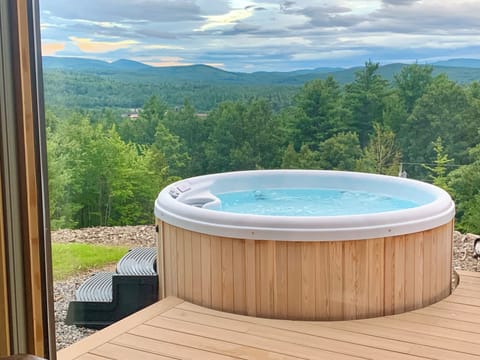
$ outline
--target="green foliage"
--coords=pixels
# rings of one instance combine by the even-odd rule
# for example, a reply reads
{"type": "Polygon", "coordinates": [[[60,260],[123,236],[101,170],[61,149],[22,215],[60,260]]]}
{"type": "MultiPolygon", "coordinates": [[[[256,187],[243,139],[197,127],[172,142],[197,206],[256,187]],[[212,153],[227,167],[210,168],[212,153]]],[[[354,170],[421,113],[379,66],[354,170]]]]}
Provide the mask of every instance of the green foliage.
{"type": "Polygon", "coordinates": [[[158,123],[155,134],[155,138],[153,146],[153,150],[163,155],[167,165],[169,173],[177,175],[184,175],[184,170],[188,165],[190,159],[179,137],[171,133],[162,123],[158,123]]]}
{"type": "Polygon", "coordinates": [[[447,185],[451,191],[456,204],[456,217],[457,219],[456,226],[459,230],[474,233],[480,233],[480,148],[480,144],[469,150],[472,162],[467,165],[464,165],[453,171],[448,174],[447,185]]]}
{"type": "Polygon", "coordinates": [[[47,128],[51,219],[53,228],[152,223],[154,198],[162,188],[176,179],[208,173],[250,169],[289,168],[353,170],[397,175],[401,156],[409,177],[432,181],[453,193],[457,206],[457,224],[462,230],[477,231],[480,213],[478,141],[480,125],[480,83],[476,82],[464,87],[443,75],[437,75],[438,69],[417,64],[406,66],[395,64],[382,67],[370,61],[361,69],[341,71],[330,76],[323,72],[313,73],[278,74],[260,73],[243,75],[223,72],[206,67],[185,69],[183,80],[170,82],[176,76],[165,69],[165,79],[161,80],[150,70],[118,74],[109,69],[102,73],[58,70],[46,73],[47,128]],[[122,117],[127,108],[141,108],[138,120],[122,117]],[[449,165],[462,166],[448,174],[449,165]],[[455,164],[450,159],[447,154],[455,158],[455,164]]]}
{"type": "MultiPolygon", "coordinates": [[[[480,119],[474,117],[475,112],[464,89],[444,76],[438,76],[431,83],[422,97],[418,99],[412,113],[408,118],[405,125],[398,134],[402,150],[404,161],[419,163],[431,163],[436,156],[433,145],[437,138],[441,137],[446,152],[453,155],[458,163],[462,164],[468,161],[467,153],[468,149],[477,143],[477,133],[480,123],[480,119]]],[[[413,176],[419,178],[426,178],[428,173],[422,168],[417,171],[408,171],[413,176]]]]}
{"type": "Polygon", "coordinates": [[[295,143],[304,143],[315,149],[318,149],[318,144],[337,133],[346,129],[344,122],[346,111],[341,105],[342,96],[340,88],[338,84],[331,76],[324,80],[314,80],[305,84],[298,94],[295,99],[295,105],[301,111],[295,115],[295,119],[290,122],[294,127],[296,131],[295,138],[295,143]]]}
{"type": "Polygon", "coordinates": [[[354,171],[356,167],[356,163],[362,155],[362,151],[360,145],[358,135],[352,132],[348,132],[346,133],[339,133],[321,143],[319,147],[319,159],[320,167],[324,169],[354,171]]]}
{"type": "Polygon", "coordinates": [[[282,168],[291,169],[320,169],[319,153],[310,149],[310,147],[306,144],[302,145],[299,152],[296,152],[292,144],[289,144],[283,155],[282,162],[282,168]]]}
{"type": "Polygon", "coordinates": [[[49,159],[49,186],[52,229],[68,227],[86,227],[102,225],[110,226],[114,225],[141,224],[153,222],[152,205],[157,193],[169,180],[166,166],[153,169],[151,163],[156,159],[149,147],[124,142],[114,128],[104,129],[102,125],[92,125],[87,117],[74,113],[70,117],[59,122],[55,131],[47,129],[47,142],[49,159]]]}
{"type": "Polygon", "coordinates": [[[433,74],[433,67],[415,64],[404,67],[394,78],[397,90],[401,100],[405,106],[406,112],[410,114],[414,107],[417,100],[424,94],[427,87],[429,86],[433,79],[432,72],[433,74]]]}
{"type": "Polygon", "coordinates": [[[365,147],[363,156],[357,163],[357,169],[361,171],[389,175],[396,175],[398,172],[401,154],[399,152],[395,143],[395,134],[389,129],[383,126],[378,123],[374,123],[373,126],[374,131],[367,146],[365,147]]]}
{"type": "Polygon", "coordinates": [[[248,103],[235,103],[227,102],[222,104],[210,113],[207,120],[212,128],[205,146],[205,155],[207,162],[206,172],[218,172],[264,168],[271,168],[279,165],[281,156],[280,149],[281,140],[280,136],[281,130],[278,125],[278,119],[273,115],[270,105],[264,100],[255,100],[248,103]]]}
{"type": "Polygon", "coordinates": [[[373,129],[373,123],[381,121],[384,107],[384,100],[387,95],[387,81],[378,74],[379,64],[374,63],[369,60],[361,71],[355,72],[355,81],[345,86],[345,105],[351,115],[351,130],[358,132],[361,147],[365,146],[373,129]]]}
{"type": "Polygon", "coordinates": [[[125,142],[133,142],[137,144],[148,145],[154,144],[156,132],[158,125],[162,120],[167,110],[167,106],[156,96],[151,96],[145,103],[143,108],[138,118],[134,120],[122,122],[119,131],[122,137],[125,142]]]}
{"type": "Polygon", "coordinates": [[[62,280],[79,272],[101,267],[115,263],[128,251],[128,247],[118,246],[106,246],[77,243],[52,243],[53,276],[54,280],[62,280]]]}
{"type": "Polygon", "coordinates": [[[90,110],[108,108],[119,108],[125,110],[133,108],[141,108],[147,100],[153,95],[164,100],[170,108],[181,107],[185,98],[189,99],[196,109],[204,112],[209,111],[224,101],[248,101],[261,97],[269,101],[274,109],[280,109],[291,104],[296,91],[303,82],[297,81],[290,83],[274,83],[270,81],[255,83],[256,76],[251,76],[239,81],[227,79],[215,81],[214,77],[204,77],[198,81],[194,81],[186,76],[182,78],[171,77],[167,78],[147,72],[126,72],[113,73],[85,72],[69,70],[48,69],[44,72],[45,94],[46,103],[50,106],[63,107],[70,109],[86,109],[90,110]]]}
{"type": "Polygon", "coordinates": [[[452,192],[447,183],[447,166],[454,161],[453,159],[449,159],[447,154],[444,149],[443,144],[441,137],[438,137],[436,141],[433,144],[434,150],[436,154],[436,157],[434,161],[435,166],[433,167],[426,165],[423,166],[432,173],[430,177],[434,185],[438,186],[449,192],[452,192]]]}

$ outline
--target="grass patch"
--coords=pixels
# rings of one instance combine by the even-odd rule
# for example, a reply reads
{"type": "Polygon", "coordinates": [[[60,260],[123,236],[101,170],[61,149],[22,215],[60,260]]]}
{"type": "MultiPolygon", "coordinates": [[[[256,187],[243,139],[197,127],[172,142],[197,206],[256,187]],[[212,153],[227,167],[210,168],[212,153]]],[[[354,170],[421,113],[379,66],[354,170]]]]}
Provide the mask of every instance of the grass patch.
{"type": "Polygon", "coordinates": [[[108,246],[74,243],[52,243],[53,276],[54,280],[61,280],[82,271],[102,267],[109,264],[116,263],[130,248],[122,246],[108,246]]]}

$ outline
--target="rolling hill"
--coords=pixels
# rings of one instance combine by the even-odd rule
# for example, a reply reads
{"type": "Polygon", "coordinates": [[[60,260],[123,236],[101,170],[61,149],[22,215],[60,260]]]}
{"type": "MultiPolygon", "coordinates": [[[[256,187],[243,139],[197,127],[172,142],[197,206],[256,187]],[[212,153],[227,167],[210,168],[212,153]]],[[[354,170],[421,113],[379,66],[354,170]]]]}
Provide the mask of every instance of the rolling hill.
{"type": "MultiPolygon", "coordinates": [[[[305,83],[314,79],[324,79],[331,75],[341,86],[355,80],[355,73],[364,67],[355,67],[347,69],[337,68],[327,68],[307,69],[288,72],[257,72],[251,73],[231,72],[205,65],[199,65],[168,67],[153,67],[139,62],[128,60],[120,60],[110,63],[92,59],[49,57],[45,56],[43,60],[46,105],[57,105],[78,108],[140,108],[148,97],[155,94],[172,106],[181,106],[185,99],[189,99],[194,107],[199,111],[208,111],[219,103],[225,101],[246,100],[263,96],[271,101],[275,109],[282,108],[290,104],[299,87],[305,83]]],[[[464,59],[453,59],[448,64],[442,63],[433,64],[434,75],[445,73],[449,78],[462,84],[480,80],[480,62],[478,67],[473,66],[479,61],[464,59]],[[462,64],[466,66],[453,66],[462,64]]],[[[397,63],[380,66],[378,73],[388,81],[393,81],[395,76],[406,64],[397,63]]]]}
{"type": "MultiPolygon", "coordinates": [[[[306,69],[287,72],[255,72],[251,73],[231,72],[205,65],[198,65],[167,67],[155,67],[135,61],[122,59],[111,63],[93,59],[52,57],[44,56],[43,61],[44,71],[57,71],[79,72],[104,76],[108,76],[117,80],[140,82],[186,82],[218,84],[257,85],[299,85],[316,78],[325,78],[332,75],[340,84],[348,83],[354,80],[355,72],[363,67],[354,67],[346,69],[338,68],[326,68],[306,69]]],[[[472,59],[451,59],[451,60],[433,63],[434,74],[445,73],[451,79],[460,83],[466,83],[480,80],[480,60],[472,59]]],[[[397,63],[380,66],[378,73],[391,82],[395,76],[406,64],[397,63]]]]}

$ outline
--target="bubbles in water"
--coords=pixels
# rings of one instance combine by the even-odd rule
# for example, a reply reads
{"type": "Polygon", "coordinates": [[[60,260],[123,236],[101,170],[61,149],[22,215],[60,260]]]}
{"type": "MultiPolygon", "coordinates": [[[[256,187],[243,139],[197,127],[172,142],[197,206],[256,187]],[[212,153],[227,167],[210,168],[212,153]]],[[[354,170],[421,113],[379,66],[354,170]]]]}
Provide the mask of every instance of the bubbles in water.
{"type": "Polygon", "coordinates": [[[374,213],[398,210],[419,206],[415,202],[411,201],[368,192],[312,188],[314,189],[266,189],[250,191],[217,194],[221,201],[221,211],[250,214],[281,216],[330,216],[374,213]]]}

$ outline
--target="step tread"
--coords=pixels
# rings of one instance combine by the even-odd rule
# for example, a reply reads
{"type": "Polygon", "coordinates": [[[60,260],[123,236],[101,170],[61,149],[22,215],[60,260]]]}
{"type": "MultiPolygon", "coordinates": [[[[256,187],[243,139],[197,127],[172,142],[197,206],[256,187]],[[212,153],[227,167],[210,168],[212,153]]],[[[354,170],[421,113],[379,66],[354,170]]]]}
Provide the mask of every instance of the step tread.
{"type": "Polygon", "coordinates": [[[142,248],[135,248],[131,249],[128,253],[123,256],[118,263],[116,269],[117,274],[122,275],[158,275],[155,269],[155,265],[157,256],[157,248],[148,248],[144,247],[142,248]]]}
{"type": "Polygon", "coordinates": [[[76,301],[89,302],[112,302],[113,295],[112,294],[112,279],[115,273],[111,272],[99,272],[89,278],[77,289],[76,294],[76,301]]]}

